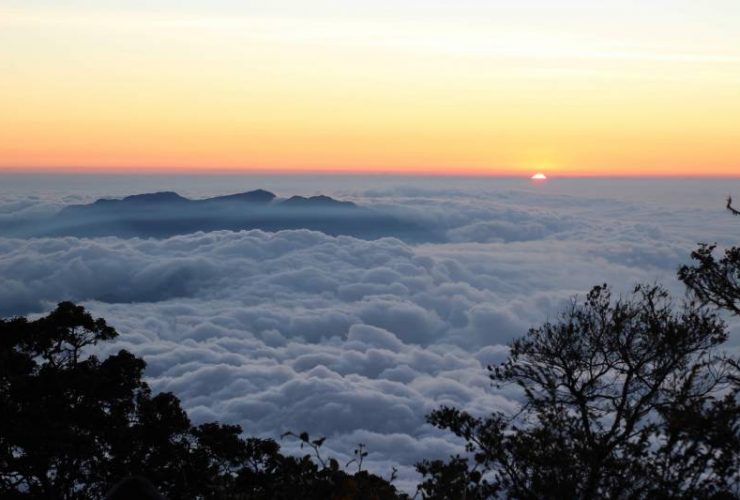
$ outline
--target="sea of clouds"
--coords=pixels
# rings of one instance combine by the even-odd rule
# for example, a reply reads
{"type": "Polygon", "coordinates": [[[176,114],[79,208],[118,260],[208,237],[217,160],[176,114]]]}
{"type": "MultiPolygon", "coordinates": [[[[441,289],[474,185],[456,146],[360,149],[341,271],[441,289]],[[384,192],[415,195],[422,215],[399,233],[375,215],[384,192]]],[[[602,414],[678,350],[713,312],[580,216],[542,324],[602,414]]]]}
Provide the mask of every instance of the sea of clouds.
{"type": "MultiPolygon", "coordinates": [[[[558,314],[574,296],[582,296],[595,284],[610,283],[617,293],[627,293],[636,282],[662,282],[681,299],[683,290],[674,273],[700,241],[740,244],[740,220],[724,210],[725,195],[733,191],[740,197],[738,180],[554,180],[535,185],[518,179],[267,177],[225,177],[2,176],[0,187],[0,223],[28,224],[71,203],[165,189],[195,198],[265,188],[284,196],[325,194],[391,212],[433,226],[445,235],[443,243],[413,245],[390,237],[369,241],[302,230],[268,233],[260,231],[198,233],[163,239],[80,238],[0,239],[0,315],[43,314],[61,300],[75,300],[106,320],[122,334],[117,341],[100,347],[103,354],[126,348],[147,360],[147,378],[155,390],[175,392],[195,422],[215,420],[241,424],[247,434],[275,437],[289,430],[328,437],[325,453],[348,460],[357,443],[367,444],[369,468],[387,477],[398,464],[401,488],[414,489],[413,463],[423,458],[443,458],[462,451],[459,442],[425,423],[425,415],[441,405],[454,405],[482,415],[493,410],[515,411],[518,395],[512,388],[492,388],[485,367],[506,358],[508,341],[558,314]]],[[[740,345],[740,328],[732,323],[731,349],[740,345]]],[[[287,449],[296,451],[296,443],[286,441],[287,449]]]]}

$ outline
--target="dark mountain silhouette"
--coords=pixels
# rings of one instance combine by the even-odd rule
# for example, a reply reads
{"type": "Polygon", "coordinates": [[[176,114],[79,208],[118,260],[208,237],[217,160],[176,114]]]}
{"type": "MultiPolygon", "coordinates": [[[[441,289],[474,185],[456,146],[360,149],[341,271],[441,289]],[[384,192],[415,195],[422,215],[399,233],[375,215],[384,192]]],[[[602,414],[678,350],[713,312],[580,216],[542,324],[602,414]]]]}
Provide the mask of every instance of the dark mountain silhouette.
{"type": "Polygon", "coordinates": [[[197,200],[188,199],[174,192],[161,192],[140,194],[127,196],[121,199],[98,199],[93,204],[79,205],[71,205],[62,209],[57,218],[62,218],[84,216],[98,216],[104,214],[114,213],[120,217],[124,217],[128,214],[142,212],[155,216],[159,212],[165,212],[171,216],[177,215],[175,211],[185,210],[186,214],[190,215],[206,209],[225,209],[242,207],[247,208],[271,203],[276,197],[273,193],[263,190],[256,190],[248,192],[197,200]]]}
{"type": "Polygon", "coordinates": [[[345,208],[356,207],[355,203],[343,201],[339,201],[324,195],[317,196],[309,197],[298,196],[294,196],[282,202],[282,206],[299,207],[303,208],[314,207],[341,207],[345,208]]]}
{"type": "Polygon", "coordinates": [[[270,203],[276,198],[275,194],[265,190],[259,189],[258,190],[206,199],[202,201],[206,203],[211,202],[230,202],[241,203],[264,204],[270,203]]]}
{"type": "Polygon", "coordinates": [[[297,196],[281,199],[271,192],[259,189],[252,191],[204,199],[190,199],[173,192],[161,192],[131,195],[120,199],[100,199],[90,204],[66,206],[54,217],[4,231],[7,236],[27,237],[58,236],[96,237],[105,236],[161,238],[201,231],[258,229],[268,231],[292,229],[306,229],[319,231],[332,235],[348,235],[366,239],[372,239],[388,236],[396,237],[409,241],[434,241],[439,239],[432,231],[417,223],[401,219],[397,216],[322,195],[309,197],[297,196]]]}

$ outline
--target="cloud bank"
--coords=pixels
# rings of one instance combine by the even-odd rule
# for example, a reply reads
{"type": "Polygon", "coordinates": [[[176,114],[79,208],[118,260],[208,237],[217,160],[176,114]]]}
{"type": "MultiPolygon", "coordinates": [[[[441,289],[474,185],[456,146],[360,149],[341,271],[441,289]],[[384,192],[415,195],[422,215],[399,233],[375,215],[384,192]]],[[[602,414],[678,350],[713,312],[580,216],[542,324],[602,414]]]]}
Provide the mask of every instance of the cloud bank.
{"type": "MultiPolygon", "coordinates": [[[[712,241],[738,234],[736,221],[705,208],[679,209],[627,200],[508,190],[486,193],[470,189],[444,189],[397,188],[371,189],[354,193],[355,199],[435,226],[446,235],[446,243],[412,245],[393,238],[365,240],[304,230],[269,232],[256,231],[195,233],[166,239],[78,238],[0,239],[0,315],[42,313],[61,300],[80,301],[122,333],[117,342],[101,347],[102,355],[125,347],[147,359],[149,380],[154,389],[176,392],[195,421],[218,420],[241,424],[247,433],[275,437],[288,429],[328,436],[328,452],[345,457],[359,441],[368,444],[370,468],[387,476],[392,465],[401,463],[401,486],[414,485],[413,463],[421,458],[442,458],[461,450],[459,442],[425,424],[425,414],[442,404],[456,405],[483,414],[495,409],[511,412],[516,406],[516,391],[490,387],[485,366],[505,359],[507,341],[557,314],[573,295],[582,294],[596,283],[607,282],[626,292],[635,282],[662,280],[681,293],[672,275],[699,240],[712,241]]],[[[0,212],[10,217],[58,202],[48,197],[26,205],[20,197],[0,199],[0,212]]]]}

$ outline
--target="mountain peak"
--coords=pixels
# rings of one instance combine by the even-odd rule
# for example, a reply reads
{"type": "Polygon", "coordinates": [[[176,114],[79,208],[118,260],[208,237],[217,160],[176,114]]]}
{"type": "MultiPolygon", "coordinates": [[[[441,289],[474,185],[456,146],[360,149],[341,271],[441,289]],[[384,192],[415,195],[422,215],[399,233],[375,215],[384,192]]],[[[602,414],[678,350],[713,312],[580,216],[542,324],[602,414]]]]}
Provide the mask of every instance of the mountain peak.
{"type": "Polygon", "coordinates": [[[341,201],[335,199],[324,195],[318,195],[316,196],[307,197],[301,196],[293,196],[281,202],[281,205],[292,207],[300,207],[307,208],[314,207],[319,208],[328,207],[339,208],[337,207],[349,208],[356,207],[356,204],[351,202],[341,201]]]}
{"type": "Polygon", "coordinates": [[[276,196],[274,193],[261,189],[251,191],[221,196],[207,199],[202,201],[213,202],[236,202],[259,203],[270,203],[276,196]]]}
{"type": "Polygon", "coordinates": [[[186,201],[186,199],[175,192],[168,191],[148,193],[125,196],[121,201],[129,203],[149,203],[172,202],[186,201]]]}

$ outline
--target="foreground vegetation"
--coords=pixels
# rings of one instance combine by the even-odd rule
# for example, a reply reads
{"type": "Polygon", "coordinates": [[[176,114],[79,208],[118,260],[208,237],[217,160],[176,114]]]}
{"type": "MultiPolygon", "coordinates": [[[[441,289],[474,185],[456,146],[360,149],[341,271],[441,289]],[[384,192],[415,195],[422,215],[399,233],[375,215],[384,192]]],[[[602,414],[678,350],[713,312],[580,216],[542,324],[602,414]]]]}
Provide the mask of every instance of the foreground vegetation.
{"type": "MultiPolygon", "coordinates": [[[[559,319],[535,329],[512,343],[509,360],[489,368],[493,384],[513,384],[521,389],[522,410],[516,415],[473,416],[459,409],[443,407],[429,415],[429,422],[466,440],[468,454],[444,460],[424,460],[416,466],[422,477],[416,496],[427,499],[546,498],[740,498],[740,372],[737,359],[722,353],[728,332],[717,311],[740,315],[740,249],[730,249],[717,261],[714,247],[702,246],[693,256],[695,263],[678,271],[692,298],[678,306],[660,286],[639,286],[628,298],[614,298],[606,285],[593,288],[582,305],[574,303],[559,319]]],[[[103,360],[90,354],[91,347],[118,335],[103,319],[93,319],[83,308],[65,301],[47,316],[31,321],[21,317],[0,321],[0,498],[103,499],[117,481],[130,476],[144,476],[162,494],[173,499],[385,499],[408,498],[394,487],[393,482],[361,470],[364,447],[357,450],[358,461],[348,468],[312,453],[302,457],[284,456],[275,440],[243,437],[241,427],[214,423],[193,426],[175,394],[153,393],[142,378],[146,362],[124,350],[103,360]]],[[[317,451],[324,441],[304,434],[292,435],[310,451],[317,451]]]]}

